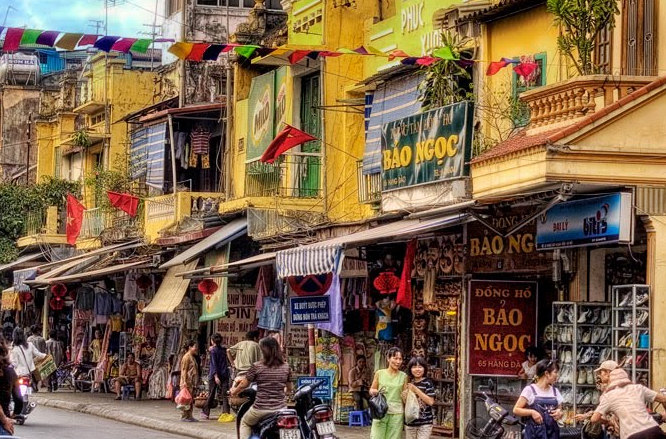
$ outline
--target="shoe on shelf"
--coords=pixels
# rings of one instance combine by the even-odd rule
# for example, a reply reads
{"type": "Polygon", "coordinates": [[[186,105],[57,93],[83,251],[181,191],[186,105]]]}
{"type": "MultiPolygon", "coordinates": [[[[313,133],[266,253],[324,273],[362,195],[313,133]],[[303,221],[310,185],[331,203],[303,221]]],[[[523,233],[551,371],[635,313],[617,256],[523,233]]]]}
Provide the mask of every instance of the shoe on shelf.
{"type": "Polygon", "coordinates": [[[591,404],[598,405],[599,403],[600,393],[598,390],[594,390],[593,392],[591,404]]]}
{"type": "Polygon", "coordinates": [[[624,322],[622,322],[620,326],[625,327],[631,327],[633,324],[633,320],[632,316],[630,312],[627,312],[624,317],[624,322]]]}
{"type": "Polygon", "coordinates": [[[579,317],[577,321],[577,323],[582,323],[580,324],[586,323],[587,320],[590,315],[591,315],[592,311],[591,310],[587,310],[582,312],[581,312],[579,317]]]}
{"type": "Polygon", "coordinates": [[[581,404],[590,404],[592,400],[592,391],[588,390],[589,391],[586,391],[583,398],[581,402],[581,404]]]}
{"type": "Polygon", "coordinates": [[[565,323],[566,309],[565,307],[561,307],[557,315],[557,321],[560,323],[565,323]]]}
{"type": "Polygon", "coordinates": [[[649,313],[646,311],[642,311],[639,316],[637,316],[636,322],[636,326],[641,326],[645,323],[649,316],[649,313]]]}
{"type": "Polygon", "coordinates": [[[639,293],[638,295],[637,293],[635,304],[637,306],[641,306],[645,304],[648,301],[649,297],[648,293],[639,293]]]}
{"type": "Polygon", "coordinates": [[[625,347],[627,342],[627,340],[630,336],[632,334],[628,333],[627,333],[618,340],[617,345],[620,347],[625,347]]]}
{"type": "Polygon", "coordinates": [[[620,302],[618,303],[618,307],[620,307],[631,306],[628,304],[630,304],[632,297],[632,293],[626,293],[622,298],[620,302]]]}
{"type": "Polygon", "coordinates": [[[594,369],[590,368],[587,372],[587,384],[590,385],[594,385],[595,383],[595,374],[594,369]]]}
{"type": "Polygon", "coordinates": [[[585,392],[583,392],[581,391],[576,397],[576,403],[578,404],[582,404],[582,402],[585,396],[585,392]]]}
{"type": "Polygon", "coordinates": [[[590,343],[592,333],[592,329],[589,330],[585,331],[584,331],[581,338],[582,343],[590,343]]]}
{"type": "Polygon", "coordinates": [[[604,308],[601,312],[600,316],[600,320],[599,322],[600,324],[604,324],[608,323],[610,316],[610,311],[608,308],[604,308]]]}
{"type": "Polygon", "coordinates": [[[592,312],[592,316],[588,319],[588,323],[591,324],[592,324],[596,323],[599,319],[601,311],[601,309],[599,308],[594,308],[594,310],[592,312]]]}
{"type": "Polygon", "coordinates": [[[592,330],[592,332],[590,340],[591,343],[595,344],[599,342],[599,339],[604,328],[596,327],[592,330]]]}
{"type": "Polygon", "coordinates": [[[565,358],[565,362],[568,363],[572,363],[572,353],[570,349],[568,350],[566,350],[564,354],[565,358]]]}
{"type": "Polygon", "coordinates": [[[577,384],[585,384],[587,380],[587,369],[585,368],[578,368],[577,371],[577,384]]]}

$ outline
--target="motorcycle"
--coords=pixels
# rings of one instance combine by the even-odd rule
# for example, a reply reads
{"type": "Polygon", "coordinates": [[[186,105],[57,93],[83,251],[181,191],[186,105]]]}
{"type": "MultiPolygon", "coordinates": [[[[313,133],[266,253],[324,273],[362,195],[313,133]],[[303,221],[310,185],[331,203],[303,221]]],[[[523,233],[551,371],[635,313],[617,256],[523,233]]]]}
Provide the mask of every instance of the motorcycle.
{"type": "MultiPolygon", "coordinates": [[[[252,439],[302,439],[300,428],[300,421],[297,412],[292,409],[281,409],[263,419],[256,425],[252,428],[252,439]]],[[[236,426],[238,439],[241,439],[240,434],[240,425],[243,417],[255,402],[257,390],[257,386],[253,383],[247,388],[240,392],[239,397],[248,399],[240,405],[237,413],[236,426]]]]}
{"type": "MultiPolygon", "coordinates": [[[[508,426],[523,425],[518,418],[510,414],[510,412],[499,404],[484,391],[480,391],[482,397],[476,397],[475,399],[483,402],[489,418],[481,427],[476,418],[469,421],[466,427],[466,432],[469,437],[481,439],[500,439],[504,436],[505,430],[504,426],[508,426]]],[[[495,385],[489,381],[489,390],[492,391],[495,385]]]]}
{"type": "Polygon", "coordinates": [[[335,424],[333,420],[333,412],[328,404],[323,404],[321,400],[313,397],[313,392],[325,382],[323,380],[313,384],[306,384],[297,389],[294,395],[295,407],[300,420],[300,426],[302,438],[309,439],[337,439],[335,424]]]}
{"type": "Polygon", "coordinates": [[[36,408],[36,402],[29,402],[29,397],[32,393],[32,388],[31,377],[27,376],[19,377],[19,387],[21,396],[23,403],[23,407],[20,413],[14,413],[13,416],[15,423],[19,425],[23,425],[27,419],[28,415],[36,408]]]}

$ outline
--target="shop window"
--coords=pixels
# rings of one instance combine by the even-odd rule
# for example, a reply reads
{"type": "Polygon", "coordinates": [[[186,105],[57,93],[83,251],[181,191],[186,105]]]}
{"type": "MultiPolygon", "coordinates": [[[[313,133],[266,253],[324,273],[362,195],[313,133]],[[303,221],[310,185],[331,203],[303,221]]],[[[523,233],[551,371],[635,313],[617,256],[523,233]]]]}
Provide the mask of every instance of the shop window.
{"type": "Polygon", "coordinates": [[[180,11],[182,7],[182,0],[167,0],[166,2],[167,16],[170,16],[180,11]]]}
{"type": "Polygon", "coordinates": [[[657,28],[656,0],[623,0],[622,5],[622,75],[653,76],[657,74],[657,52],[656,48],[657,28]]]}
{"type": "MultiPolygon", "coordinates": [[[[226,7],[226,6],[238,8],[253,8],[255,5],[255,0],[197,0],[197,4],[203,6],[215,6],[226,7]]],[[[282,10],[280,0],[265,0],[265,6],[267,9],[278,10],[282,10]]]]}
{"type": "Polygon", "coordinates": [[[512,74],[512,97],[515,103],[512,118],[516,127],[526,126],[530,119],[529,108],[523,103],[519,99],[520,94],[526,91],[546,85],[546,53],[541,53],[535,55],[525,56],[521,56],[518,60],[525,63],[531,62],[537,64],[537,67],[531,75],[524,77],[519,75],[514,71],[512,74]]]}

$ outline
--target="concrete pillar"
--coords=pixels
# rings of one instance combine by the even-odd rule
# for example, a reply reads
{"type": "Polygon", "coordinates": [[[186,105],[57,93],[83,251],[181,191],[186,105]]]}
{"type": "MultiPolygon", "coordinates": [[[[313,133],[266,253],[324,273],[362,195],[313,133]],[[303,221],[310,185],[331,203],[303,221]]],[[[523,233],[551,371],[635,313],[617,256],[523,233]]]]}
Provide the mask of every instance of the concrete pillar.
{"type": "Polygon", "coordinates": [[[650,285],[651,295],[650,299],[651,319],[650,335],[652,348],[651,365],[651,376],[650,387],[656,389],[666,386],[666,368],[661,367],[666,359],[666,216],[651,216],[643,219],[647,234],[647,252],[646,283],[650,285]]]}

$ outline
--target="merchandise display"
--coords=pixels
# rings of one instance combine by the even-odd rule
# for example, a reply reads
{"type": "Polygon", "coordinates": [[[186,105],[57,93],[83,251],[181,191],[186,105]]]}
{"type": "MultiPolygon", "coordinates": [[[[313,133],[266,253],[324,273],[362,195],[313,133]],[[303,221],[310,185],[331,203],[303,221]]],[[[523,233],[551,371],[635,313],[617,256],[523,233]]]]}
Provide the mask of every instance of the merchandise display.
{"type": "Polygon", "coordinates": [[[649,387],[650,383],[650,337],[649,333],[650,323],[650,310],[649,306],[650,290],[649,285],[632,284],[630,285],[620,285],[612,287],[613,341],[613,359],[626,369],[633,382],[642,384],[649,387]]]}
{"type": "Polygon", "coordinates": [[[553,302],[552,311],[553,324],[549,336],[552,340],[553,345],[552,356],[560,362],[560,373],[558,385],[563,398],[564,424],[571,425],[575,423],[574,418],[575,414],[587,412],[599,403],[601,392],[597,387],[595,369],[602,362],[612,358],[611,337],[611,305],[603,302],[553,302]]]}

